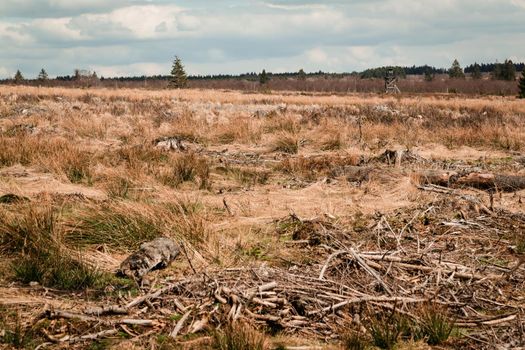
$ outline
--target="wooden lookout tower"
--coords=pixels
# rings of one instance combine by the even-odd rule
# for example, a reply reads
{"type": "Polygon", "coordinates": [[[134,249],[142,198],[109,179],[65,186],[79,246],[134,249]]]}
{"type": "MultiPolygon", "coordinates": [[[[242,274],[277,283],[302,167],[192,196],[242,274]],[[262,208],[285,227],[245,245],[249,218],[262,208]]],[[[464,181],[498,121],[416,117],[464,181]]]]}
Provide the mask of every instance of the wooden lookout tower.
{"type": "Polygon", "coordinates": [[[391,68],[387,70],[384,80],[385,78],[385,92],[388,93],[392,93],[397,94],[401,92],[397,85],[396,86],[397,78],[394,72],[394,69],[391,68]]]}

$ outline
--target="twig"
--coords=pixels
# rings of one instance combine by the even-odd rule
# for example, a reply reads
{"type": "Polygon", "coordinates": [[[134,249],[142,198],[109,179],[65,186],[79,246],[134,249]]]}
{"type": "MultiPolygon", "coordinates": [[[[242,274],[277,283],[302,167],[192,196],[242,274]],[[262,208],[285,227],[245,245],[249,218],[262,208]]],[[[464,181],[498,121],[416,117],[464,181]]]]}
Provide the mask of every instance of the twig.
{"type": "Polygon", "coordinates": [[[175,327],[171,333],[170,332],[170,337],[175,339],[181,330],[184,325],[184,324],[190,315],[191,314],[191,310],[190,310],[186,312],[177,323],[175,327]]]}
{"type": "Polygon", "coordinates": [[[335,310],[350,304],[362,303],[367,302],[389,302],[418,303],[427,301],[427,299],[420,299],[405,297],[395,297],[367,296],[369,297],[355,298],[349,299],[339,303],[321,309],[307,312],[307,315],[312,315],[326,312],[335,310]]]}
{"type": "Polygon", "coordinates": [[[388,287],[377,273],[377,272],[367,265],[365,261],[357,254],[353,248],[349,248],[349,252],[356,261],[371,275],[380,283],[383,288],[389,295],[393,294],[390,288],[388,287]]]}
{"type": "Polygon", "coordinates": [[[160,289],[155,292],[142,296],[138,297],[126,305],[125,308],[128,309],[141,304],[147,300],[150,300],[158,298],[161,295],[165,293],[169,292],[178,288],[185,284],[189,283],[193,281],[193,279],[187,279],[174,284],[172,284],[160,289]]]}
{"type": "Polygon", "coordinates": [[[322,268],[318,278],[319,280],[323,280],[324,279],[324,275],[328,267],[330,262],[336,257],[347,252],[346,250],[340,250],[331,254],[327,259],[322,268]]]}
{"type": "Polygon", "coordinates": [[[101,307],[94,307],[84,310],[84,313],[88,315],[99,316],[101,316],[107,314],[127,314],[128,310],[119,306],[103,306],[101,307]]]}
{"type": "Polygon", "coordinates": [[[97,333],[88,334],[81,336],[77,337],[73,337],[69,339],[69,343],[74,343],[83,341],[88,340],[95,340],[101,338],[103,338],[114,335],[118,333],[116,329],[113,329],[109,330],[101,331],[97,333]]]}

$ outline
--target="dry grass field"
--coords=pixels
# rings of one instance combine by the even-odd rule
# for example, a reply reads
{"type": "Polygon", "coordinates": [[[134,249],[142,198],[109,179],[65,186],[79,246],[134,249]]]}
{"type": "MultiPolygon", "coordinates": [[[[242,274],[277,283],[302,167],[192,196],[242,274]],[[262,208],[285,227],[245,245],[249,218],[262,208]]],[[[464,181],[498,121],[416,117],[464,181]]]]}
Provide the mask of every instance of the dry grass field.
{"type": "Polygon", "coordinates": [[[525,190],[525,100],[503,97],[340,95],[285,93],[264,94],[206,90],[163,91],[2,87],[0,94],[0,348],[174,349],[446,349],[488,349],[516,347],[525,343],[525,190]],[[120,263],[144,242],[163,236],[174,238],[183,249],[175,261],[166,268],[152,272],[141,282],[115,276],[120,263]]]}

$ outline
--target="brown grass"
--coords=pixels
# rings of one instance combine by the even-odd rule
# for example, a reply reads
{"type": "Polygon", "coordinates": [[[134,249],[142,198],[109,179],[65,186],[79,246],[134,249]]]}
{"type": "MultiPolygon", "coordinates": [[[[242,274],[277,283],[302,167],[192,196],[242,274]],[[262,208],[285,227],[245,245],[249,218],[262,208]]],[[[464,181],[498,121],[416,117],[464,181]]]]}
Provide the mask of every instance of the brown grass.
{"type": "MultiPolygon", "coordinates": [[[[165,271],[152,273],[155,287],[205,271],[208,285],[225,282],[214,278],[219,270],[267,267],[316,276],[336,243],[333,238],[318,238],[324,229],[344,236],[347,243],[363,249],[398,250],[396,238],[403,229],[402,246],[406,251],[417,242],[422,266],[427,263],[421,254],[441,254],[464,264],[465,254],[453,254],[453,249],[468,225],[482,215],[472,206],[451,208],[449,217],[434,218],[433,213],[411,220],[418,213],[436,205],[439,194],[419,190],[410,180],[410,174],[421,169],[462,169],[476,167],[489,171],[522,174],[518,153],[523,153],[525,136],[525,101],[491,96],[480,98],[452,95],[390,96],[357,94],[335,95],[288,93],[246,93],[212,90],[168,91],[10,87],[0,86],[0,196],[7,195],[0,203],[0,257],[7,262],[0,265],[0,282],[24,293],[25,283],[38,276],[43,285],[72,290],[71,282],[87,278],[82,286],[94,289],[96,294],[52,294],[46,297],[77,309],[87,303],[116,304],[138,292],[132,289],[113,291],[104,278],[128,253],[145,241],[165,235],[185,244],[187,250],[165,271]],[[369,160],[388,149],[408,149],[425,157],[427,162],[402,163],[400,167],[369,160]],[[154,141],[163,137],[178,137],[187,150],[164,150],[156,147],[154,141]],[[352,170],[372,168],[368,178],[349,180],[352,170]],[[459,217],[464,218],[452,232],[439,223],[457,221],[459,217]],[[26,269],[12,270],[15,259],[24,260],[26,269]],[[60,276],[58,266],[65,266],[75,273],[60,276]],[[92,271],[101,272],[103,278],[88,279],[92,271]],[[379,219],[388,217],[390,228],[383,222],[378,226],[379,219]],[[294,225],[285,219],[295,214],[294,225]]],[[[277,323],[254,330],[251,326],[215,329],[229,310],[230,300],[210,315],[208,332],[195,337],[207,336],[219,348],[268,346],[270,333],[279,329],[277,323]]],[[[399,326],[389,322],[388,312],[375,318],[375,328],[362,336],[362,328],[345,342],[348,348],[361,348],[374,341],[372,332],[382,345],[405,341],[399,326]]],[[[523,239],[510,234],[484,237],[489,244],[472,245],[467,252],[493,247],[507,266],[513,267],[523,250],[523,239]],[[515,254],[508,246],[516,246],[515,254]]],[[[415,314],[426,333],[420,342],[445,343],[450,323],[431,309],[415,314]]],[[[498,228],[507,212],[523,212],[523,193],[494,195],[498,216],[483,216],[482,226],[498,228]]],[[[331,261],[332,278],[339,279],[352,268],[352,288],[372,287],[377,282],[345,257],[331,261]]],[[[305,345],[333,336],[299,336],[301,327],[290,330],[293,345],[305,345]]],[[[361,313],[363,307],[347,307],[319,318],[319,322],[361,313]]],[[[158,334],[130,339],[138,347],[151,347],[158,334]]],[[[153,313],[172,309],[169,298],[153,301],[153,313]]],[[[173,329],[174,323],[165,314],[159,323],[159,332],[173,329]]],[[[488,200],[485,193],[458,189],[462,195],[477,196],[483,204],[488,200]]],[[[377,271],[386,281],[399,271],[394,267],[377,271]]],[[[334,344],[323,344],[328,348],[344,345],[339,333],[335,335],[334,344]]],[[[182,332],[205,315],[195,314],[182,332]]],[[[519,293],[500,285],[505,296],[519,293]]],[[[266,278],[253,272],[253,281],[266,278]]],[[[144,334],[139,326],[129,332],[144,334]]],[[[515,232],[519,227],[500,229],[515,232]]],[[[257,309],[264,315],[266,306],[257,309]]]]}

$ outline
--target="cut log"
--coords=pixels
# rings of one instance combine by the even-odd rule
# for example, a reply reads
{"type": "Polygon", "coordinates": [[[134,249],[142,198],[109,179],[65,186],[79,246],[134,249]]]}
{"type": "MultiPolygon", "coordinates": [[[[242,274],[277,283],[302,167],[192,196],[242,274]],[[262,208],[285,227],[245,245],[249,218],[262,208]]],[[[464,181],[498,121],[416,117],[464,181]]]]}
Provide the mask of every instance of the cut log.
{"type": "Polygon", "coordinates": [[[486,190],[492,190],[506,192],[513,192],[525,189],[525,176],[513,175],[505,175],[486,173],[472,173],[462,177],[457,180],[457,184],[486,190]]]}
{"type": "Polygon", "coordinates": [[[370,180],[370,174],[373,170],[374,169],[370,167],[350,166],[346,166],[342,169],[342,173],[346,176],[348,182],[356,182],[361,183],[370,180]]]}
{"type": "Polygon", "coordinates": [[[399,166],[403,163],[427,162],[426,159],[416,154],[409,150],[392,150],[386,149],[382,154],[371,159],[373,161],[384,163],[391,165],[395,165],[399,166]]]}
{"type": "Polygon", "coordinates": [[[421,185],[430,184],[449,187],[448,186],[456,181],[458,177],[458,173],[453,171],[439,170],[428,170],[417,173],[418,180],[421,185]]]}
{"type": "Polygon", "coordinates": [[[121,263],[119,271],[119,274],[140,280],[148,273],[153,270],[167,267],[171,261],[172,261],[177,257],[180,252],[179,246],[171,239],[165,237],[161,237],[141,245],[139,250],[132,254],[121,263]]]}
{"type": "Polygon", "coordinates": [[[513,192],[525,189],[525,176],[496,174],[490,173],[471,172],[461,176],[456,171],[436,170],[427,170],[416,173],[417,181],[422,185],[429,184],[450,187],[456,187],[463,186],[476,188],[490,191],[513,192]]]}

